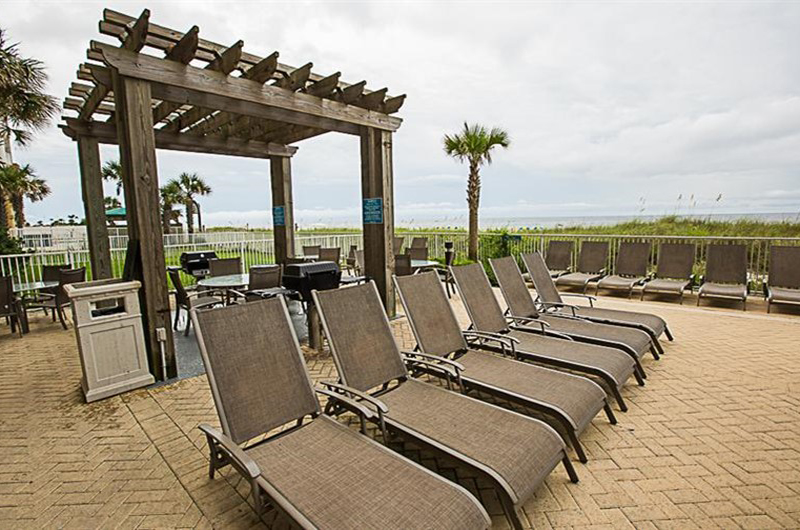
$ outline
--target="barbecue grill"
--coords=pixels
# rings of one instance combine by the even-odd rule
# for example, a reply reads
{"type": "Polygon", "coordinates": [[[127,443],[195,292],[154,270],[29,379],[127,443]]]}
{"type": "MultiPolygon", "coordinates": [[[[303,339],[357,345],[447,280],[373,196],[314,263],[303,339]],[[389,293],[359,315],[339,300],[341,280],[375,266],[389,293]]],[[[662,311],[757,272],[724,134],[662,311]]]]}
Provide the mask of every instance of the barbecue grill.
{"type": "Polygon", "coordinates": [[[180,255],[180,265],[182,271],[196,278],[203,278],[209,275],[209,260],[218,258],[216,252],[212,251],[201,251],[197,252],[185,252],[180,255]]]}
{"type": "Polygon", "coordinates": [[[341,272],[338,265],[334,262],[328,261],[317,261],[319,262],[287,264],[284,267],[282,282],[284,287],[297,291],[300,295],[302,300],[307,303],[313,303],[311,295],[312,290],[322,290],[335,289],[339,287],[341,272]]]}

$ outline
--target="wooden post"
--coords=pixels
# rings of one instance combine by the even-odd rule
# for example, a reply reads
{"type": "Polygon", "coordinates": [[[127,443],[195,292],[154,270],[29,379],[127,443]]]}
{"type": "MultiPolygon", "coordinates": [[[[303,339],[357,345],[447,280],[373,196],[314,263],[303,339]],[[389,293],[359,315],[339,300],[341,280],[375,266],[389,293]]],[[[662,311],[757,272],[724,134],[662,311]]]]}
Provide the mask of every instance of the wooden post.
{"type": "Polygon", "coordinates": [[[362,215],[364,244],[365,274],[375,282],[388,315],[392,317],[395,313],[395,298],[392,277],[394,270],[394,259],[392,246],[394,231],[393,197],[392,144],[392,132],[366,127],[361,131],[362,201],[362,215]]]}
{"type": "Polygon", "coordinates": [[[164,354],[168,378],[177,375],[177,370],[171,323],[159,199],[159,192],[152,112],[151,89],[149,82],[124,77],[113,71],[113,89],[116,107],[115,112],[126,203],[129,251],[135,253],[135,260],[130,264],[133,277],[141,281],[142,287],[139,293],[151,373],[159,380],[163,377],[158,330],[163,328],[165,332],[164,354]]]}
{"type": "Polygon", "coordinates": [[[292,193],[291,158],[282,156],[272,156],[270,159],[274,241],[275,257],[275,262],[279,264],[285,263],[287,257],[293,257],[295,253],[293,204],[292,193]]]}
{"type": "Polygon", "coordinates": [[[105,212],[105,207],[98,138],[86,136],[78,136],[77,141],[81,179],[82,197],[83,201],[89,247],[92,280],[112,278],[112,272],[109,237],[105,212]]]}

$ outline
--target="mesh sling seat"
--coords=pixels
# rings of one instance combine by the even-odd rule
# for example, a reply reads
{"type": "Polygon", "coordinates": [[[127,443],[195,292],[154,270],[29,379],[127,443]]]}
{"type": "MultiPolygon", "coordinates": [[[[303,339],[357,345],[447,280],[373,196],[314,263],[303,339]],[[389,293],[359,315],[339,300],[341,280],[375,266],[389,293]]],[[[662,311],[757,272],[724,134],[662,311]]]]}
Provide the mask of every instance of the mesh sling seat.
{"type": "Polygon", "coordinates": [[[665,243],[659,246],[657,265],[655,278],[644,284],[641,293],[641,300],[644,300],[645,294],[671,294],[679,296],[681,305],[683,301],[683,295],[686,289],[690,287],[694,280],[693,270],[696,248],[694,244],[671,243],[665,243]]]}
{"type": "Polygon", "coordinates": [[[553,278],[559,277],[569,272],[572,267],[572,258],[574,242],[572,241],[549,240],[546,256],[546,262],[549,270],[553,278]]]}
{"type": "Polygon", "coordinates": [[[555,281],[557,286],[580,287],[585,295],[589,282],[598,280],[604,276],[607,262],[609,245],[607,242],[595,242],[587,241],[582,243],[578,261],[577,271],[560,276],[555,281]]]}
{"type": "Polygon", "coordinates": [[[599,280],[595,287],[595,295],[602,289],[627,291],[630,299],[634,287],[642,284],[646,281],[647,269],[651,247],[649,243],[640,243],[624,242],[620,244],[616,259],[614,273],[599,280]]]}
{"type": "MultiPolygon", "coordinates": [[[[217,469],[231,464],[250,485],[256,512],[261,516],[266,510],[277,509],[300,528],[439,528],[443,529],[488,528],[489,520],[485,511],[467,491],[393,452],[370,438],[347,427],[321,412],[283,299],[279,297],[250,303],[192,312],[198,341],[223,432],[207,425],[199,426],[207,438],[210,451],[209,475],[212,479],[217,469]],[[246,445],[256,437],[260,441],[246,445]]],[[[374,414],[361,404],[328,390],[315,389],[337,405],[347,408],[365,420],[374,414]]]]}
{"type": "MultiPolygon", "coordinates": [[[[551,331],[567,335],[575,341],[614,348],[626,353],[633,358],[641,375],[645,377],[640,361],[649,350],[657,360],[659,356],[649,335],[637,329],[588,321],[571,315],[559,313],[539,313],[513,257],[490,260],[507,305],[512,327],[516,324],[524,325],[532,322],[538,326],[547,326],[551,331]]],[[[497,326],[501,320],[495,314],[495,310],[502,314],[484,269],[480,266],[461,272],[465,282],[465,288],[470,301],[464,300],[468,310],[484,313],[486,322],[497,326]]]]}
{"type": "Polygon", "coordinates": [[[800,304],[800,246],[783,246],[773,245],[770,249],[769,273],[768,279],[765,283],[765,291],[767,303],[767,312],[771,311],[771,304],[800,304]]]}
{"type": "MultiPolygon", "coordinates": [[[[478,268],[452,267],[457,287],[471,321],[470,329],[488,339],[505,339],[514,350],[514,355],[519,359],[564,369],[601,381],[617,402],[621,410],[626,411],[627,407],[620,390],[632,375],[641,386],[645,383],[636,369],[636,360],[626,353],[613,348],[574,341],[569,336],[547,330],[549,326],[541,320],[538,325],[529,318],[522,321],[532,321],[534,327],[509,325],[481,266],[476,264],[478,268]]],[[[489,348],[494,346],[494,342],[487,342],[489,348]]],[[[494,349],[502,351],[503,345],[494,349]]]]}
{"type": "Polygon", "coordinates": [[[394,277],[401,301],[417,343],[418,353],[408,354],[454,367],[459,372],[461,385],[465,393],[473,391],[498,397],[503,400],[543,414],[553,426],[564,432],[578,454],[583,455],[578,438],[599,412],[604,409],[612,425],[617,422],[608,404],[605,391],[597,384],[586,378],[519,361],[513,358],[511,349],[504,351],[509,356],[501,357],[482,349],[480,344],[468,344],[464,336],[471,338],[469,332],[463,334],[436,273],[428,272],[409,277],[394,277]]]}
{"type": "Polygon", "coordinates": [[[746,301],[748,292],[747,279],[747,248],[743,245],[718,245],[714,244],[708,246],[707,252],[706,273],[702,284],[698,292],[697,301],[698,307],[702,298],[732,299],[741,301],[743,310],[746,310],[746,301]]]}
{"type": "MultiPolygon", "coordinates": [[[[562,296],[584,296],[571,293],[560,293],[556,288],[551,278],[544,261],[538,253],[529,253],[521,256],[535,286],[538,302],[545,312],[556,314],[561,313],[591,321],[600,323],[631,327],[641,330],[648,334],[653,344],[659,352],[663,354],[663,349],[659,341],[660,335],[665,334],[671,342],[673,337],[665,320],[654,314],[638,312],[599,308],[594,306],[594,297],[585,296],[589,300],[590,306],[577,306],[564,303],[562,296]]],[[[513,283],[508,289],[513,289],[513,283]]]]}
{"type": "Polygon", "coordinates": [[[374,283],[370,283],[334,290],[312,291],[325,330],[344,390],[351,397],[377,401],[383,409],[381,417],[387,432],[454,460],[492,483],[513,526],[523,528],[516,509],[533,496],[536,489],[561,461],[573,482],[578,479],[566,454],[566,446],[557,432],[545,423],[525,416],[410,377],[405,363],[443,370],[456,377],[447,367],[408,356],[404,358],[399,351],[374,283]]]}

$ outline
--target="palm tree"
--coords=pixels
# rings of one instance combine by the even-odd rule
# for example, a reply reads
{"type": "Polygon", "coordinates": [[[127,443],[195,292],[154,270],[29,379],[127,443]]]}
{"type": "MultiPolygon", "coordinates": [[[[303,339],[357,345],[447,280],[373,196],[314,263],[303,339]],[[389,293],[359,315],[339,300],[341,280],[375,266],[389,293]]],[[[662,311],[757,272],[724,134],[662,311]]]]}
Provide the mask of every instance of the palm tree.
{"type": "Polygon", "coordinates": [[[101,173],[103,180],[114,182],[116,185],[116,195],[120,196],[123,189],[122,173],[121,164],[117,160],[112,160],[105,163],[102,168],[101,173]]]}
{"type": "Polygon", "coordinates": [[[478,258],[478,215],[480,196],[480,169],[483,164],[492,164],[491,152],[497,145],[506,148],[510,145],[510,137],[505,130],[498,128],[487,129],[483,126],[476,124],[470,125],[465,122],[463,130],[459,133],[452,135],[445,135],[443,139],[445,153],[460,161],[469,163],[469,174],[467,188],[467,200],[469,207],[469,235],[468,258],[476,262],[478,258]]]}
{"type": "Polygon", "coordinates": [[[172,180],[160,188],[160,192],[163,230],[164,234],[168,234],[171,232],[170,223],[176,219],[178,214],[172,207],[183,202],[183,195],[181,187],[176,180],[172,180]]]}
{"type": "MultiPolygon", "coordinates": [[[[176,183],[180,190],[181,201],[185,205],[187,222],[187,233],[194,234],[193,215],[196,208],[199,220],[200,218],[200,209],[195,197],[210,194],[212,190],[196,173],[187,173],[183,172],[177,179],[173,179],[169,184],[176,183]]],[[[202,224],[200,228],[202,231],[202,224]]]]}
{"type": "Polygon", "coordinates": [[[35,59],[21,57],[17,44],[8,44],[4,30],[0,29],[0,145],[0,165],[7,165],[12,163],[11,143],[13,138],[18,144],[23,145],[29,142],[33,131],[42,130],[59,110],[57,100],[43,91],[48,78],[42,63],[35,59]]]}
{"type": "Polygon", "coordinates": [[[25,197],[34,202],[44,199],[51,191],[45,180],[37,176],[33,169],[30,165],[20,166],[16,163],[0,167],[0,188],[2,195],[4,209],[3,213],[4,221],[7,227],[15,226],[19,228],[25,227],[24,202],[25,197]]]}
{"type": "Polygon", "coordinates": [[[118,198],[106,196],[104,199],[104,208],[107,210],[114,209],[122,207],[121,203],[118,198]]]}

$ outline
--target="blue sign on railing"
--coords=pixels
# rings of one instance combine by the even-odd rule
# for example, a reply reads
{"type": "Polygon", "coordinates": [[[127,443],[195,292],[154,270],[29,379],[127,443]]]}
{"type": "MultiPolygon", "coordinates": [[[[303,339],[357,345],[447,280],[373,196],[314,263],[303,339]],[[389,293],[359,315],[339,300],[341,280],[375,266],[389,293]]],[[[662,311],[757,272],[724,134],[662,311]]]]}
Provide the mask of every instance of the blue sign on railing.
{"type": "Polygon", "coordinates": [[[363,201],[363,224],[383,224],[383,203],[382,198],[365,198],[363,201]]]}
{"type": "Polygon", "coordinates": [[[274,206],[273,209],[273,226],[285,226],[285,206],[274,206]]]}

